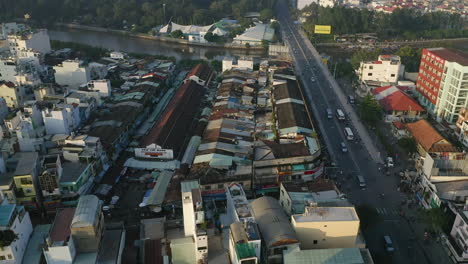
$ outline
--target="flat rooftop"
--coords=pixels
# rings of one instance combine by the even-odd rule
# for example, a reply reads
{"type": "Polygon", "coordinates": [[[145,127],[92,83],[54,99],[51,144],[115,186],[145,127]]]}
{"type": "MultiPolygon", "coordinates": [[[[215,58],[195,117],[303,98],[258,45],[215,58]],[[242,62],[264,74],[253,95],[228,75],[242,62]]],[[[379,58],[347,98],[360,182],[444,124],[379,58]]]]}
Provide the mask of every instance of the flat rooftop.
{"type": "Polygon", "coordinates": [[[296,222],[311,222],[334,221],[360,221],[354,208],[355,207],[317,207],[315,208],[310,208],[306,209],[306,213],[302,215],[294,215],[292,216],[296,222]]]}
{"type": "Polygon", "coordinates": [[[75,213],[75,208],[64,208],[58,210],[49,234],[50,239],[54,242],[62,242],[67,241],[67,240],[71,233],[70,227],[75,213]]]}

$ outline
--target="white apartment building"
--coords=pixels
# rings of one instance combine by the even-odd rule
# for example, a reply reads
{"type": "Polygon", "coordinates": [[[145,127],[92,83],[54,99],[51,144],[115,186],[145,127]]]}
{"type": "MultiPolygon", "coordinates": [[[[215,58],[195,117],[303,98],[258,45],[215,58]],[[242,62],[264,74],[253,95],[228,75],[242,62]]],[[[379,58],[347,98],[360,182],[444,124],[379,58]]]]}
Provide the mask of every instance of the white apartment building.
{"type": "Polygon", "coordinates": [[[446,60],[444,66],[444,73],[443,73],[437,100],[437,105],[436,112],[437,116],[442,118],[452,123],[456,121],[461,108],[468,107],[468,57],[460,57],[460,58],[452,61],[446,60]]]}
{"type": "Polygon", "coordinates": [[[14,84],[13,82],[4,82],[0,81],[0,97],[5,99],[7,106],[12,108],[16,108],[22,106],[25,99],[26,94],[24,86],[14,84]]]}
{"type": "Polygon", "coordinates": [[[104,79],[102,80],[93,80],[89,82],[88,81],[87,87],[89,90],[94,91],[98,91],[100,96],[103,97],[107,97],[111,95],[112,91],[110,80],[104,79]]]}
{"type": "Polygon", "coordinates": [[[299,10],[303,9],[305,7],[313,3],[319,4],[319,0],[291,0],[291,5],[299,10]]]}
{"type": "Polygon", "coordinates": [[[223,59],[222,64],[222,70],[223,72],[234,68],[236,69],[253,70],[254,63],[252,58],[246,57],[236,58],[238,59],[231,57],[227,57],[223,59]]]}
{"type": "Polygon", "coordinates": [[[0,80],[8,82],[12,82],[16,84],[26,85],[30,85],[34,86],[40,84],[41,80],[37,71],[36,65],[34,61],[18,61],[14,59],[11,58],[7,59],[0,59],[0,80]]]}
{"type": "Polygon", "coordinates": [[[186,237],[193,237],[195,244],[194,242],[197,263],[206,263],[208,252],[208,236],[206,230],[201,229],[201,224],[204,224],[205,218],[203,208],[201,192],[199,183],[196,179],[191,181],[187,181],[181,182],[181,186],[183,209],[184,233],[186,237]]]}
{"type": "Polygon", "coordinates": [[[14,57],[25,58],[25,55],[29,55],[32,53],[23,53],[29,51],[40,52],[38,53],[45,54],[51,52],[50,40],[47,29],[40,29],[38,30],[26,30],[18,32],[14,34],[8,35],[7,40],[10,52],[14,57]]]}
{"type": "Polygon", "coordinates": [[[29,214],[24,208],[23,206],[19,206],[12,204],[7,205],[0,205],[0,214],[5,217],[1,217],[0,226],[0,233],[8,230],[11,231],[17,235],[17,239],[10,244],[3,246],[0,250],[0,263],[5,264],[12,264],[21,263],[29,240],[33,229],[29,214]]]}
{"type": "Polygon", "coordinates": [[[399,77],[403,75],[404,71],[404,65],[401,64],[401,60],[399,56],[393,55],[380,55],[377,61],[373,61],[361,62],[360,66],[357,72],[359,78],[362,83],[366,83],[373,82],[381,86],[382,83],[397,84],[399,77]]]}
{"type": "Polygon", "coordinates": [[[333,7],[335,4],[335,0],[319,0],[319,5],[323,7],[333,7]]]}
{"type": "Polygon", "coordinates": [[[61,104],[57,104],[51,108],[47,108],[42,111],[42,114],[45,126],[46,132],[48,135],[59,134],[65,134],[70,135],[71,132],[80,125],[81,119],[80,121],[79,107],[75,104],[76,105],[61,104]]]}
{"type": "Polygon", "coordinates": [[[45,130],[41,111],[36,104],[32,104],[23,108],[23,111],[18,111],[17,116],[19,117],[20,121],[15,130],[18,140],[20,151],[25,152],[40,152],[45,150],[44,145],[44,140],[45,130]]]}
{"type": "Polygon", "coordinates": [[[358,239],[360,221],[354,208],[355,207],[307,207],[304,214],[294,215],[291,216],[291,222],[301,244],[301,249],[315,249],[338,248],[349,248],[356,247],[357,237],[358,239]]]}
{"type": "Polygon", "coordinates": [[[88,83],[91,79],[91,72],[88,66],[83,63],[82,61],[78,60],[65,60],[60,64],[53,67],[55,74],[54,73],[56,83],[60,85],[65,85],[73,87],[79,87],[80,85],[88,83]]]}

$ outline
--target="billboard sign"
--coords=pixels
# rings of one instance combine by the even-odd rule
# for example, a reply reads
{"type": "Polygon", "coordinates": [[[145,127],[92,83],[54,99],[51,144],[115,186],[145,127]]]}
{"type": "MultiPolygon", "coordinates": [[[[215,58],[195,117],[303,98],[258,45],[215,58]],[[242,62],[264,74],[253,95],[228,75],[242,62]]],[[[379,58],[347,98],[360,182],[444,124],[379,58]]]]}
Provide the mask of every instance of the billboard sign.
{"type": "Polygon", "coordinates": [[[316,34],[331,34],[331,26],[329,25],[315,25],[314,32],[316,34]]]}
{"type": "Polygon", "coordinates": [[[159,146],[154,144],[152,144],[144,148],[134,148],[135,156],[138,158],[163,159],[173,159],[173,150],[169,149],[163,149],[159,146]]]}

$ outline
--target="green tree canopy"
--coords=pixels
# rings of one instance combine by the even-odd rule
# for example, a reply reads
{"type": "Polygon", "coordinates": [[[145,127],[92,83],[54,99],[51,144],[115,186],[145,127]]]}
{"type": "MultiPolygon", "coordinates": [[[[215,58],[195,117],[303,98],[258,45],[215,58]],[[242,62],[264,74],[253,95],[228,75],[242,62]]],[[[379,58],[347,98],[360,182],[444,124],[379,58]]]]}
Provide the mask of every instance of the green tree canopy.
{"type": "Polygon", "coordinates": [[[358,106],[358,109],[362,119],[369,124],[369,125],[374,126],[382,119],[382,109],[380,105],[371,94],[367,94],[358,106]]]}
{"type": "Polygon", "coordinates": [[[273,10],[270,8],[266,8],[260,11],[260,17],[259,17],[262,22],[267,23],[273,18],[274,14],[273,10]]]}

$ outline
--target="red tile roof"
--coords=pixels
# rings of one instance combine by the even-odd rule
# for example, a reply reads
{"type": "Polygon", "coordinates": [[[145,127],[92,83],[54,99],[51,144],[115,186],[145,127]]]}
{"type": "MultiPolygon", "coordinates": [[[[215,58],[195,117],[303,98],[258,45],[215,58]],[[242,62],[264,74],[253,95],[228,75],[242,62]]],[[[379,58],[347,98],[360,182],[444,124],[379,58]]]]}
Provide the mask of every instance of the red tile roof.
{"type": "Polygon", "coordinates": [[[404,129],[406,128],[405,124],[404,124],[401,122],[397,121],[392,123],[394,127],[396,127],[398,129],[404,129]]]}
{"type": "Polygon", "coordinates": [[[386,111],[412,111],[421,112],[425,110],[412,98],[403,92],[401,91],[400,87],[394,86],[385,86],[383,87],[376,88],[370,91],[377,99],[382,106],[386,111]]]}
{"type": "Polygon", "coordinates": [[[11,88],[15,87],[15,84],[13,82],[7,81],[9,82],[1,81],[0,80],[0,85],[4,84],[5,85],[11,88]]]}
{"type": "Polygon", "coordinates": [[[412,123],[405,124],[407,128],[413,136],[417,143],[423,147],[425,151],[430,152],[457,152],[458,150],[441,136],[426,120],[420,120],[416,122],[412,123]]]}
{"type": "Polygon", "coordinates": [[[54,241],[66,241],[68,237],[69,237],[71,232],[70,228],[75,212],[75,208],[64,208],[58,210],[54,220],[53,225],[50,231],[49,235],[51,240],[54,241]]]}

